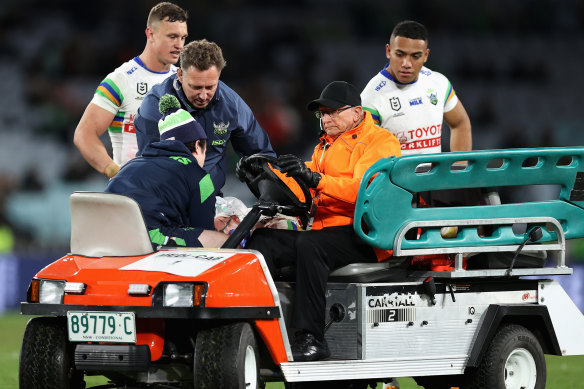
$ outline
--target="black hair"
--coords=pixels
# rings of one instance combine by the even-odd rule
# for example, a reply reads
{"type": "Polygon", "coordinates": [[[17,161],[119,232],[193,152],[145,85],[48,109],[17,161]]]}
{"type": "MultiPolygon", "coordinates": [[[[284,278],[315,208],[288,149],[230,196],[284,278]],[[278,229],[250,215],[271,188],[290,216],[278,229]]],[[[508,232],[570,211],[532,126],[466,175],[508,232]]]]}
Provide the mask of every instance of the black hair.
{"type": "MultiPolygon", "coordinates": [[[[190,142],[185,144],[191,153],[196,152],[196,144],[197,140],[190,142]]],[[[200,146],[204,151],[206,148],[206,139],[198,139],[198,141],[200,142],[200,146]]]]}
{"type": "Polygon", "coordinates": [[[422,40],[428,43],[428,32],[425,26],[417,22],[409,20],[407,20],[398,23],[392,31],[391,38],[399,36],[411,39],[422,40]]]}

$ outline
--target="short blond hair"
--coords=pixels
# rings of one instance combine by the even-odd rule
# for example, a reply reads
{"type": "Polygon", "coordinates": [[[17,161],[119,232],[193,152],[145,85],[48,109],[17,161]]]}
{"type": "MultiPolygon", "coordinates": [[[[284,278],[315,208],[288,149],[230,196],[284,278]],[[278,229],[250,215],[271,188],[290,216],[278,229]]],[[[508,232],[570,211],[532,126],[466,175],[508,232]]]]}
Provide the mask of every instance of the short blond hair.
{"type": "Polygon", "coordinates": [[[223,56],[221,48],[216,43],[208,41],[205,39],[194,41],[184,46],[184,47],[180,55],[180,66],[183,71],[187,71],[189,67],[194,66],[197,70],[204,71],[215,65],[218,71],[222,71],[226,64],[226,62],[223,56]]]}

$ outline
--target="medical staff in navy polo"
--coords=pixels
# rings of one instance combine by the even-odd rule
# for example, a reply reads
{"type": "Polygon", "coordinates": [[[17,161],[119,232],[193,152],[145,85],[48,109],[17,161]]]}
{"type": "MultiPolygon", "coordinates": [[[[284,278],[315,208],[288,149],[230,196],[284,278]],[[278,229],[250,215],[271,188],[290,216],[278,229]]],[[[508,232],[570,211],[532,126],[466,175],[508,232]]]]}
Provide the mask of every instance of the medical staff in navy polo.
{"type": "Polygon", "coordinates": [[[138,155],[144,152],[146,145],[159,138],[157,123],[161,116],[157,106],[161,96],[171,94],[177,97],[183,109],[191,114],[204,129],[207,136],[207,152],[204,168],[210,175],[216,190],[220,191],[225,183],[226,169],[226,152],[229,140],[239,156],[247,156],[257,153],[261,153],[276,156],[266,133],[256,120],[250,108],[239,95],[219,79],[221,72],[226,64],[220,47],[216,44],[203,39],[186,45],[180,55],[180,67],[175,74],[151,89],[142,102],[134,122],[138,144],[138,155]]]}

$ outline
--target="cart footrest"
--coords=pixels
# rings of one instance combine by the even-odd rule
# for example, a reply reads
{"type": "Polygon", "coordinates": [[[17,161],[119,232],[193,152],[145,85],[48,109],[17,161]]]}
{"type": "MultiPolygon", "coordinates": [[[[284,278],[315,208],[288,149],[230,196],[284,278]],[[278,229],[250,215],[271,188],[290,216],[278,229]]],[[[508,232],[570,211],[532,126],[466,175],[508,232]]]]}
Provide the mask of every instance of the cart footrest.
{"type": "Polygon", "coordinates": [[[101,370],[134,371],[148,371],[150,363],[150,348],[146,345],[106,345],[80,344],[76,346],[74,355],[75,367],[79,370],[101,370]]]}

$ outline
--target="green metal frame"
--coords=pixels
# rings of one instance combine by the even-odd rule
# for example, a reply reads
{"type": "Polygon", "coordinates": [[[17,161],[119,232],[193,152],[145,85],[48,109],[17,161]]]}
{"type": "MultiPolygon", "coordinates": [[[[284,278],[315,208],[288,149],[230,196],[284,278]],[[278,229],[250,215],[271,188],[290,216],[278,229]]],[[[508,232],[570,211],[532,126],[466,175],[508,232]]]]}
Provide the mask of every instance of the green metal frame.
{"type": "MultiPolygon", "coordinates": [[[[550,148],[491,150],[419,155],[383,159],[374,164],[365,174],[361,183],[355,209],[354,229],[363,240],[376,247],[393,250],[397,235],[404,226],[414,221],[459,220],[464,221],[481,219],[551,217],[559,221],[567,239],[584,237],[584,197],[577,187],[574,191],[574,184],[579,172],[584,172],[584,147],[550,148]],[[523,185],[559,185],[561,189],[558,199],[552,200],[509,204],[430,208],[412,208],[413,193],[433,190],[519,186],[523,185]],[[432,168],[426,173],[416,173],[416,168],[423,164],[432,164],[432,168]],[[453,164],[466,160],[466,167],[461,170],[452,169],[453,164]],[[532,165],[524,162],[529,159],[536,162],[532,165]]],[[[424,249],[465,246],[519,245],[525,238],[524,234],[518,235],[512,231],[512,225],[497,226],[490,237],[482,237],[477,234],[476,225],[460,226],[457,238],[445,239],[440,236],[439,227],[429,229],[417,240],[401,240],[400,249],[424,249]]],[[[557,233],[543,229],[544,235],[540,242],[557,241],[557,233]]]]}

